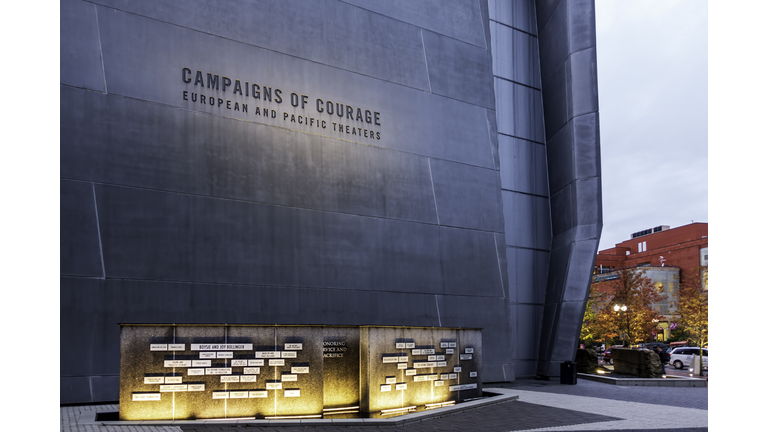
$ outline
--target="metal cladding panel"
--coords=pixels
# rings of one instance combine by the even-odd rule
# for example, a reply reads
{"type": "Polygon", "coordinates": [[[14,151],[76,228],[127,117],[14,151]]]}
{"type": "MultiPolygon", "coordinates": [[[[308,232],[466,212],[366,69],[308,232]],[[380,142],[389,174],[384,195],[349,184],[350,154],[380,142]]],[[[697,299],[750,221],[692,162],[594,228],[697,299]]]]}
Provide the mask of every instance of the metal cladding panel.
{"type": "Polygon", "coordinates": [[[94,187],[91,183],[60,180],[60,274],[65,275],[71,275],[97,277],[103,277],[98,225],[94,195],[94,187]]]}
{"type": "Polygon", "coordinates": [[[503,232],[504,228],[501,210],[501,197],[498,171],[438,160],[430,160],[430,171],[432,176],[439,223],[443,225],[476,229],[487,231],[503,232]]]}
{"type": "MultiPolygon", "coordinates": [[[[98,0],[95,2],[111,7],[99,9],[110,14],[118,10],[150,18],[164,28],[188,28],[199,34],[211,35],[322,64],[410,87],[424,90],[428,89],[428,80],[424,64],[424,52],[419,28],[414,26],[343,2],[331,0],[318,0],[310,4],[301,0],[270,1],[266,0],[233,3],[213,0],[199,0],[180,2],[172,0],[138,1],[114,0],[98,0]]],[[[203,45],[174,38],[170,41],[180,48],[198,47],[198,58],[214,54],[203,45]]],[[[134,28],[127,27],[123,30],[134,34],[124,35],[130,40],[144,36],[134,28]]]]}
{"type": "Polygon", "coordinates": [[[544,145],[521,139],[511,137],[504,135],[499,135],[499,152],[501,156],[501,164],[500,171],[502,188],[511,191],[524,193],[546,197],[548,193],[547,182],[547,160],[546,149],[544,145]]]}
{"type": "Polygon", "coordinates": [[[495,22],[491,22],[491,33],[492,47],[495,59],[493,63],[494,75],[535,88],[541,89],[538,53],[538,45],[536,37],[526,33],[495,22]]]}
{"type": "Polygon", "coordinates": [[[590,0],[572,0],[552,1],[537,1],[544,114],[546,128],[552,222],[552,247],[536,374],[546,376],[559,375],[558,364],[564,361],[573,361],[589,289],[591,274],[602,227],[599,125],[594,27],[594,3],[590,0]]]}
{"type": "Polygon", "coordinates": [[[102,92],[106,91],[99,39],[96,9],[93,4],[74,0],[61,0],[60,5],[60,77],[61,83],[80,88],[85,88],[102,92]]]}
{"type": "Polygon", "coordinates": [[[545,299],[547,273],[549,262],[549,251],[544,251],[521,247],[508,247],[506,256],[509,263],[508,270],[510,297],[511,301],[528,304],[543,304],[545,299]]]}
{"type": "Polygon", "coordinates": [[[464,43],[432,32],[424,31],[423,36],[431,92],[488,108],[494,108],[493,82],[491,78],[491,53],[485,49],[464,43]]]}
{"type": "Polygon", "coordinates": [[[497,246],[494,233],[445,227],[440,227],[440,240],[444,290],[446,294],[500,297],[504,297],[504,287],[501,280],[500,261],[503,256],[497,246]]]}
{"type": "Polygon", "coordinates": [[[375,0],[344,0],[346,2],[407,23],[483,48],[486,48],[483,32],[483,23],[481,11],[478,2],[469,2],[458,0],[424,0],[416,2],[409,0],[390,0],[386,2],[375,0]]]}
{"type": "Polygon", "coordinates": [[[545,113],[542,108],[542,96],[539,90],[528,87],[503,79],[495,78],[496,104],[497,116],[499,120],[498,133],[541,143],[545,143],[544,117],[545,113]]]}
{"type": "Polygon", "coordinates": [[[532,248],[543,250],[548,250],[552,239],[551,233],[549,202],[548,198],[503,190],[502,195],[503,200],[506,230],[506,244],[510,246],[532,248]]]}
{"type": "Polygon", "coordinates": [[[490,20],[492,20],[523,31],[535,36],[537,34],[536,15],[536,6],[534,0],[488,0],[490,20]]]}

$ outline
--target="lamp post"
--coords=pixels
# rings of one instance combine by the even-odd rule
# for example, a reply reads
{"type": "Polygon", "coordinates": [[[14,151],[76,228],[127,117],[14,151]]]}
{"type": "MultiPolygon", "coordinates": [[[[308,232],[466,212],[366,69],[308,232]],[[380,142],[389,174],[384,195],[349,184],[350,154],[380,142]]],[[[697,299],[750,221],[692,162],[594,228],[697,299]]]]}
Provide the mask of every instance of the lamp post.
{"type": "MultiPolygon", "coordinates": [[[[618,313],[620,312],[626,315],[627,307],[626,305],[622,305],[616,304],[614,307],[614,311],[618,313]]],[[[626,338],[629,339],[629,320],[627,316],[627,327],[626,338]]],[[[627,341],[622,338],[623,342],[623,346],[628,346],[627,341]]]]}

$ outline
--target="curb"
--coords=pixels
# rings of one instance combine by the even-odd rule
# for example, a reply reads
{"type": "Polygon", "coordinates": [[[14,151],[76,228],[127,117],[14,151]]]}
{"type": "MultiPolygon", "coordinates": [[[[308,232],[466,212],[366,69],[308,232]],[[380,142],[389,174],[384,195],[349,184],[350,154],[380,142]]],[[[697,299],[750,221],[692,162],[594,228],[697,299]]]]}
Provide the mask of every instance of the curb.
{"type": "Polygon", "coordinates": [[[307,426],[400,426],[455,414],[484,407],[519,399],[519,395],[512,390],[499,388],[489,388],[483,390],[484,395],[490,395],[481,399],[465,402],[455,405],[389,418],[329,419],[291,419],[269,420],[175,420],[133,421],[96,421],[97,411],[86,411],[81,413],[77,425],[122,426],[150,426],[213,425],[251,427],[307,426]]]}
{"type": "Polygon", "coordinates": [[[609,384],[627,386],[640,386],[663,387],[708,387],[708,380],[696,378],[680,377],[676,376],[672,378],[613,378],[605,376],[582,373],[578,373],[577,376],[584,379],[609,384]]]}

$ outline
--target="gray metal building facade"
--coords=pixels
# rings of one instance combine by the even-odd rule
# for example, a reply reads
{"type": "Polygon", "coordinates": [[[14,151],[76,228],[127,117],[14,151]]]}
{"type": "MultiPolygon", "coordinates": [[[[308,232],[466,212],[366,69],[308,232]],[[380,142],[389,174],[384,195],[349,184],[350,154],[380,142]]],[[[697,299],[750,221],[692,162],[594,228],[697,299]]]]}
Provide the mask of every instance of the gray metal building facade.
{"type": "Polygon", "coordinates": [[[455,0],[183,1],[61,0],[60,181],[61,404],[118,400],[119,323],[222,323],[437,326],[483,328],[483,374],[485,382],[510,381],[522,376],[558,376],[561,361],[573,360],[602,225],[594,11],[592,0],[455,0]]]}

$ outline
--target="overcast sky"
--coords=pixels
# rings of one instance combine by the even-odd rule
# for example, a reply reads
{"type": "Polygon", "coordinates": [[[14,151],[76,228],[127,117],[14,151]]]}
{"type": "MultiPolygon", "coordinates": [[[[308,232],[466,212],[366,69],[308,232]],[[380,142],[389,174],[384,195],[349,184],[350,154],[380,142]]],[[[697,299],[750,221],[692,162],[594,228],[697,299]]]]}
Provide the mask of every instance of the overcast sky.
{"type": "Polygon", "coordinates": [[[596,0],[597,55],[602,167],[603,229],[599,251],[631,238],[632,232],[667,224],[672,228],[695,222],[708,222],[708,156],[707,105],[708,101],[707,34],[707,2],[700,0],[596,0]]]}

